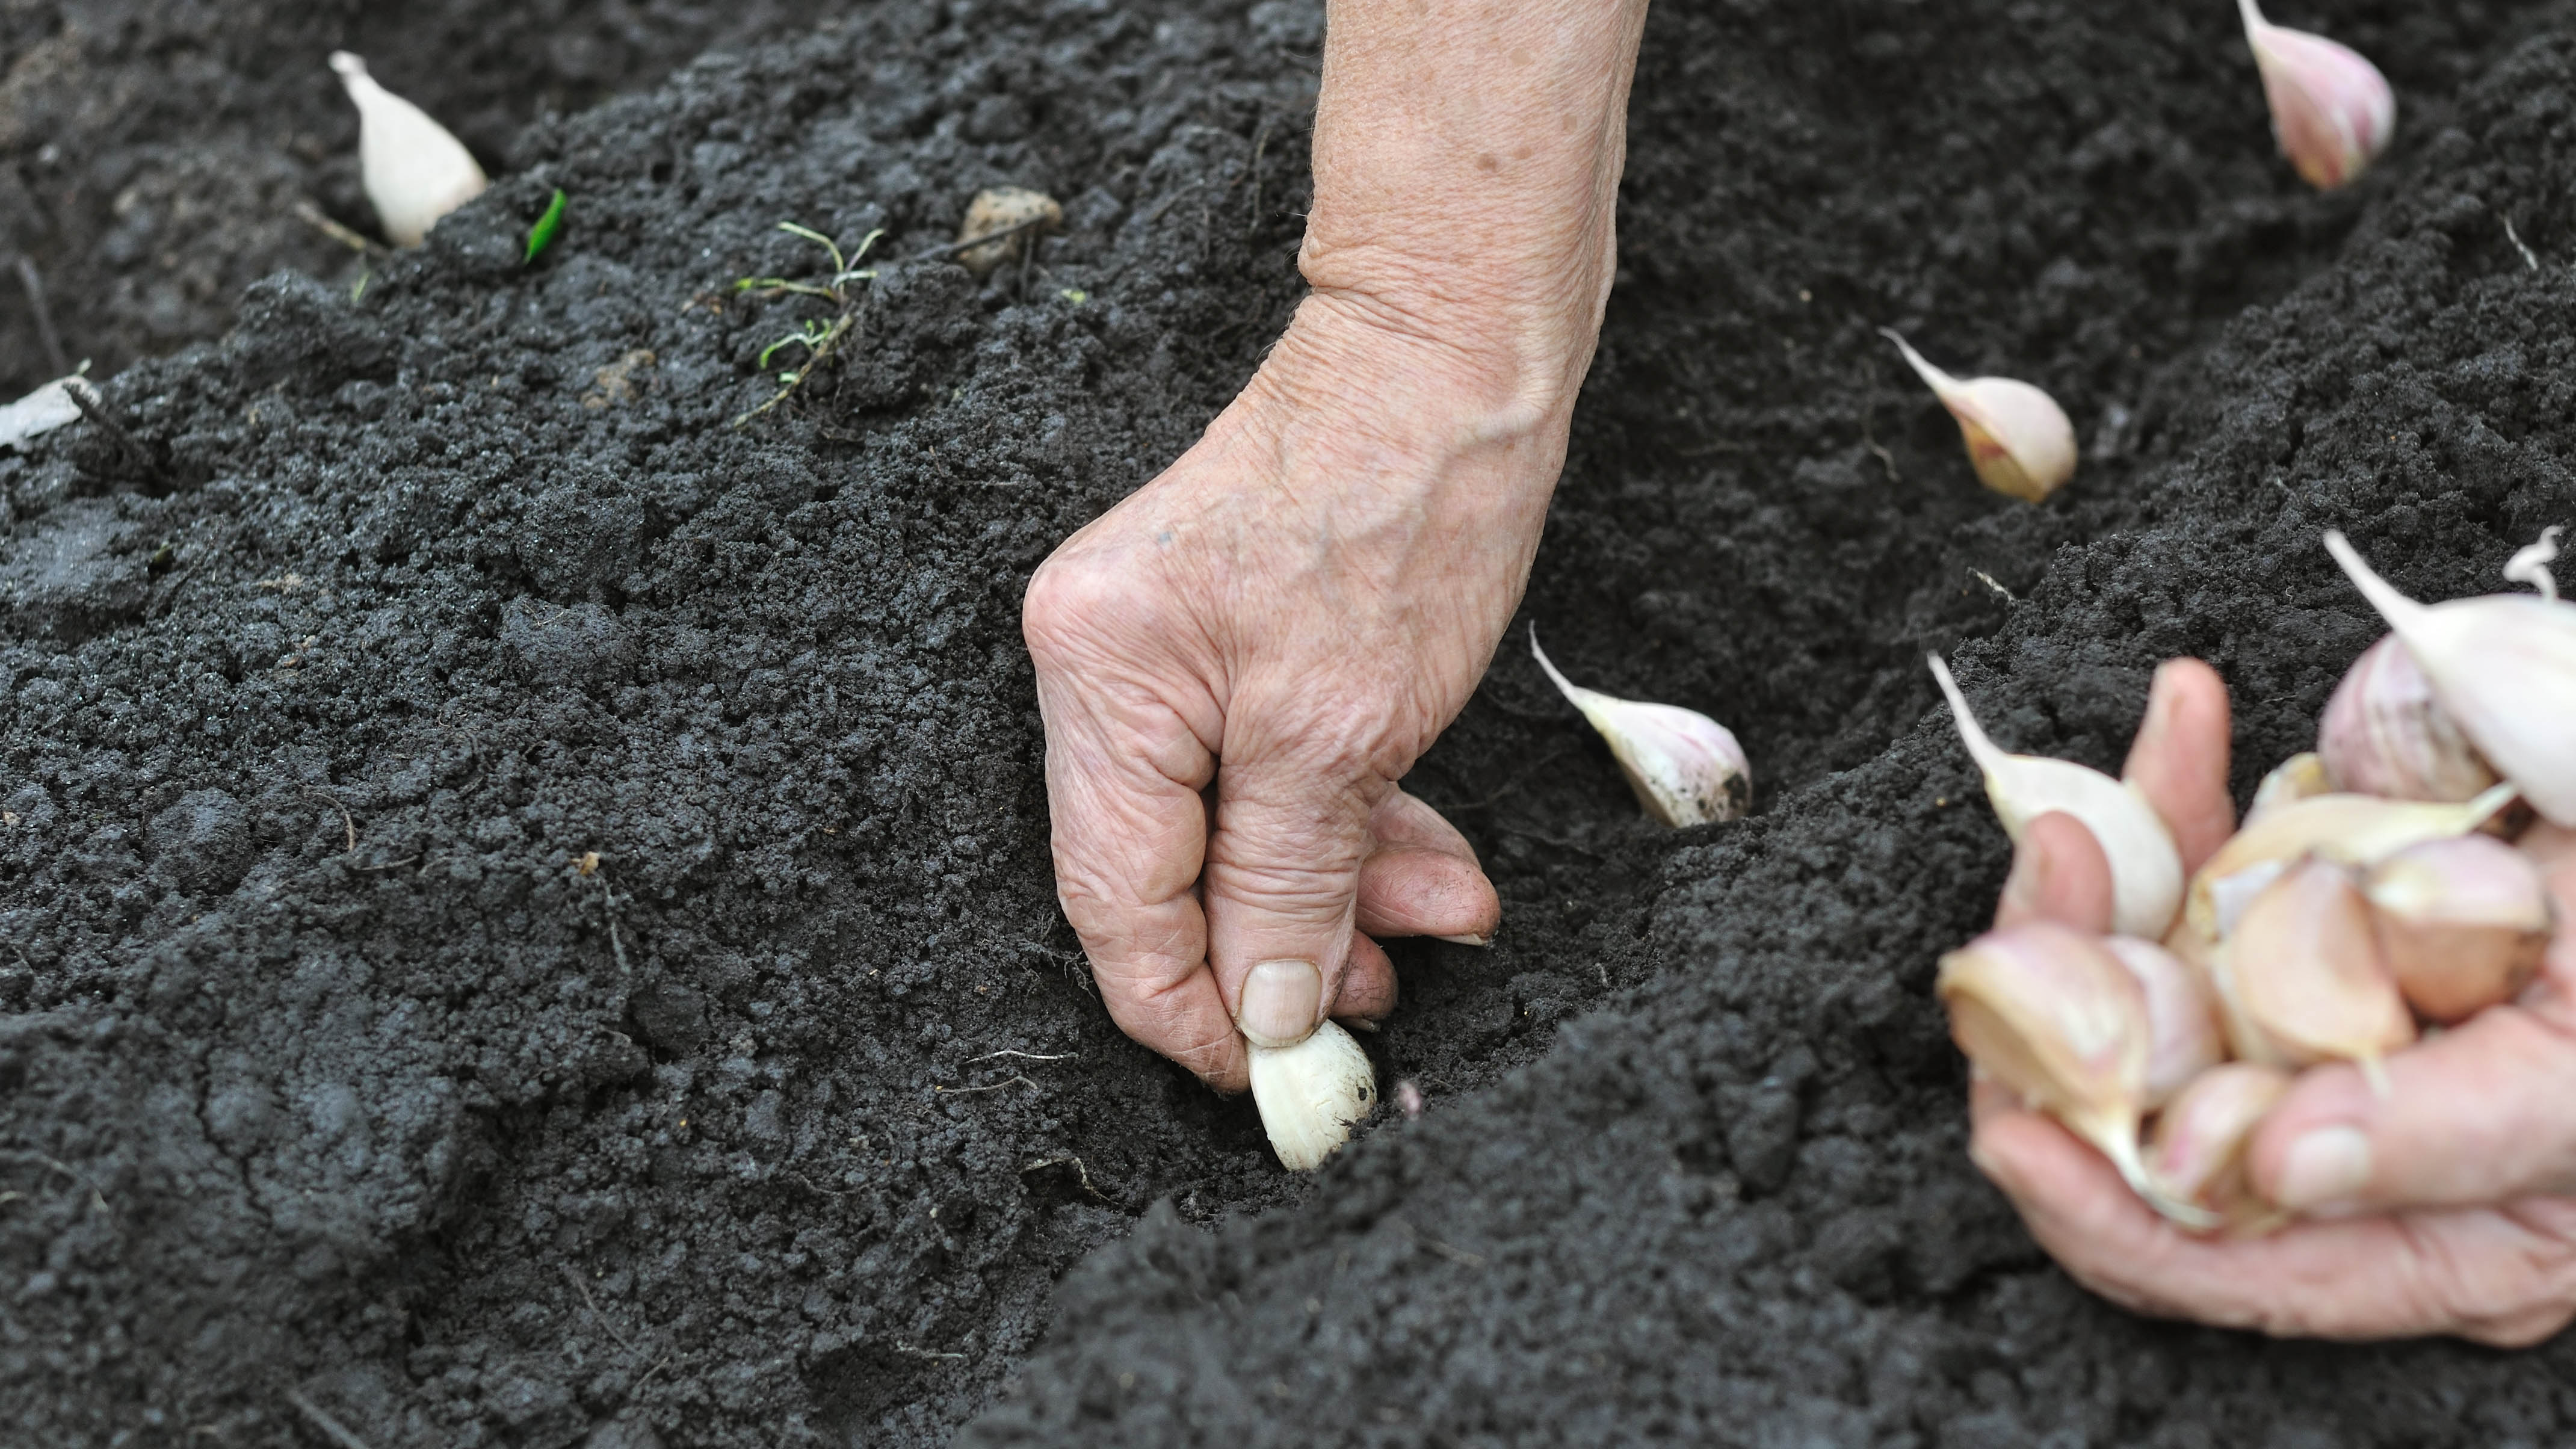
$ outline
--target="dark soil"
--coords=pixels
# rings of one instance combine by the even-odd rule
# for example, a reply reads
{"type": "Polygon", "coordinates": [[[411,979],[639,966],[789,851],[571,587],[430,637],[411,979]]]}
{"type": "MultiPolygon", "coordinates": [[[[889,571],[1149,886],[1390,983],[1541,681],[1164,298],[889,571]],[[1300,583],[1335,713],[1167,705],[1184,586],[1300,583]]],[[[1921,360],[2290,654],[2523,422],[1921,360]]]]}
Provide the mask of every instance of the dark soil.
{"type": "MultiPolygon", "coordinates": [[[[125,370],[106,389],[142,456],[82,425],[2,459],[0,1193],[0,1421],[27,1443],[325,1443],[324,1415],[372,1446],[905,1443],[968,1442],[2541,1445],[2576,1426],[2576,1351],[2288,1345],[2131,1319],[2050,1269],[1961,1155],[1961,1071],[1928,993],[1934,955],[1976,928],[2005,860],[1919,659],[1946,649],[2008,745],[2115,761],[2160,657],[2208,656],[2238,692],[2240,786],[2291,749],[2373,625],[2315,544],[2335,524],[2420,595],[2486,590],[2510,549],[2576,512],[2565,321],[2576,308],[2576,20],[2553,8],[2356,6],[2326,16],[2400,85],[2399,149],[2351,194],[2309,196],[2276,159],[2228,7],[1662,5],[1637,88],[1621,280],[1526,613],[1578,680],[1715,712],[1744,735],[1763,787],[1756,819],[1672,836],[1640,821],[1608,758],[1513,646],[1413,783],[1483,849],[1508,905],[1496,947],[1399,946],[1408,1003],[1369,1049],[1431,1100],[1304,1181],[1276,1169],[1248,1103],[1218,1101],[1108,1027],[1053,907],[1019,589],[1051,544],[1173,458],[1241,382],[1290,309],[1320,17],[1305,5],[881,5],[807,38],[698,62],[647,94],[478,143],[509,174],[350,301],[341,256],[302,255],[332,281],[263,280],[221,343],[125,370]],[[2075,414],[2091,454],[2067,496],[2035,510],[1975,490],[1948,425],[1872,329],[1900,325],[1938,362],[2043,381],[2075,414]],[[849,238],[887,228],[848,364],[741,429],[774,387],[754,359],[823,304],[735,297],[734,277],[820,272],[788,218],[849,238]],[[934,258],[975,188],[1005,182],[1063,197],[1067,231],[982,285],[934,258]],[[555,252],[522,269],[518,236],[558,185],[575,207],[555,252]]],[[[418,96],[458,51],[435,38],[376,67],[418,96]]]]}

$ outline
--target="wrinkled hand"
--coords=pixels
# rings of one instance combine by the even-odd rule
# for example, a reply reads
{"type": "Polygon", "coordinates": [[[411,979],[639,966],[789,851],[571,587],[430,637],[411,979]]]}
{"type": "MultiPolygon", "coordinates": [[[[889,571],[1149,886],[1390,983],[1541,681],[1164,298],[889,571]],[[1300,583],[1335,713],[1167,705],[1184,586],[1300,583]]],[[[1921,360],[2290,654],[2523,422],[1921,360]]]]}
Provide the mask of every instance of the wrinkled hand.
{"type": "MultiPolygon", "coordinates": [[[[2361,1339],[2448,1333],[2502,1347],[2546,1339],[2576,1316],[2576,834],[2542,830],[2561,926],[2538,983],[2520,999],[2387,1059],[2388,1096],[2375,1096],[2352,1066],[2310,1068],[2259,1128],[2249,1156],[2256,1191],[2306,1216],[2272,1236],[2228,1241],[2184,1234],[2139,1201],[2097,1153],[1990,1081],[1973,1090],[1974,1160],[2015,1202],[2035,1238],[2079,1281],[2132,1310],[2284,1335],[2361,1339]]],[[[2161,668],[2126,770],[2173,828],[2187,869],[2196,869],[2230,833],[2228,701],[2215,673],[2197,661],[2175,660],[2161,668]]],[[[1998,927],[2038,918],[2103,932],[2112,916],[2109,872],[2097,842],[2071,816],[2049,815],[2027,830],[1997,913],[1998,927]]]]}
{"type": "Polygon", "coordinates": [[[1394,1005],[1397,982],[1373,936],[1431,935],[1482,942],[1497,926],[1500,902],[1459,832],[1396,784],[1470,696],[1518,602],[1562,457],[1571,386],[1537,402],[1494,404],[1453,353],[1321,295],[1310,299],[1247,390],[1167,472],[1069,539],[1035,575],[1023,612],[1048,738],[1047,775],[1060,899],[1090,958],[1110,1014],[1126,1032],[1228,1091],[1247,1085],[1246,1037],[1269,1046],[1300,1041],[1325,1017],[1378,1018],[1394,1005]]]}

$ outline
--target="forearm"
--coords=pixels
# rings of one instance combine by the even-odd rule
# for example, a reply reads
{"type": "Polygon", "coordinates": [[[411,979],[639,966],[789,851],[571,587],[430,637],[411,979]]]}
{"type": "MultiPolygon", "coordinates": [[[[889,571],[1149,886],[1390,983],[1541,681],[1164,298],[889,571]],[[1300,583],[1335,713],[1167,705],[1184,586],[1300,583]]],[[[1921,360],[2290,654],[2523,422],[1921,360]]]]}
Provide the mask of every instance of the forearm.
{"type": "Polygon", "coordinates": [[[1355,313],[1374,326],[1449,353],[1490,402],[1534,421],[1563,411],[1587,368],[1615,264],[1614,218],[1629,86],[1646,7],[1644,0],[1331,0],[1314,145],[1315,194],[1300,263],[1321,304],[1355,313]]]}

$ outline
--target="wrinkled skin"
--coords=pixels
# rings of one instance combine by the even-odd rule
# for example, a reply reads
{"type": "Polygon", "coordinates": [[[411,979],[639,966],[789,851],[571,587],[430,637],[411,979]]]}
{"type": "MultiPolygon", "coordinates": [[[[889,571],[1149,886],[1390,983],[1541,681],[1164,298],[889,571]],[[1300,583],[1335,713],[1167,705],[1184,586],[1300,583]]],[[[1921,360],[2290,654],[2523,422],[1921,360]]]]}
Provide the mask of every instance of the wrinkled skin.
{"type": "MultiPolygon", "coordinates": [[[[2540,979],[2523,997],[2387,1059],[2390,1092],[2376,1097],[2353,1066],[2310,1068],[2259,1128],[2249,1156],[2254,1189],[2304,1216],[2273,1236],[2228,1240],[2184,1234],[2139,1201],[2098,1154],[1990,1081],[1972,1092],[1974,1160],[2014,1201],[2035,1238],[2086,1286],[2136,1311],[2291,1336],[2366,1339],[2447,1334],[2507,1348],[2545,1340],[2576,1316],[2576,926],[2576,835],[2546,827],[2525,843],[2548,865],[2561,920],[2540,979]]],[[[2161,669],[2126,770],[2172,826],[2188,869],[2196,869],[2230,833],[2227,697],[2213,670],[2180,659],[2161,669]]],[[[2045,815],[2026,832],[1996,914],[1998,927],[2044,918],[2088,931],[2107,931],[2112,903],[2108,867],[2093,836],[2069,816],[2045,815]]]]}

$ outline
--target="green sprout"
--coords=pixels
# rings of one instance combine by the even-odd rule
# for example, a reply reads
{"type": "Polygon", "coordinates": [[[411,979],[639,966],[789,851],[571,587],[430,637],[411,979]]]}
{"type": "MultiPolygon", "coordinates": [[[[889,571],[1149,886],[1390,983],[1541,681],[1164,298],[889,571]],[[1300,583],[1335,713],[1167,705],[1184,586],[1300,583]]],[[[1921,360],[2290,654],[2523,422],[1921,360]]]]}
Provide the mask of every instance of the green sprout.
{"type": "Polygon", "coordinates": [[[780,388],[765,402],[733,419],[733,426],[740,427],[777,406],[831,359],[858,322],[859,284],[876,279],[877,270],[858,266],[884,233],[882,228],[869,231],[848,255],[830,236],[793,222],[781,222],[778,229],[822,246],[829,256],[833,267],[828,279],[819,283],[778,277],[741,277],[732,284],[736,295],[761,296],[794,295],[816,297],[833,303],[839,310],[831,319],[809,318],[796,331],[776,339],[761,351],[755,365],[766,372],[775,353],[792,344],[806,349],[803,367],[779,373],[780,388]]]}
{"type": "Polygon", "coordinates": [[[560,230],[567,205],[567,194],[560,188],[556,188],[545,211],[529,230],[526,238],[523,265],[531,265],[551,245],[560,230]]]}

